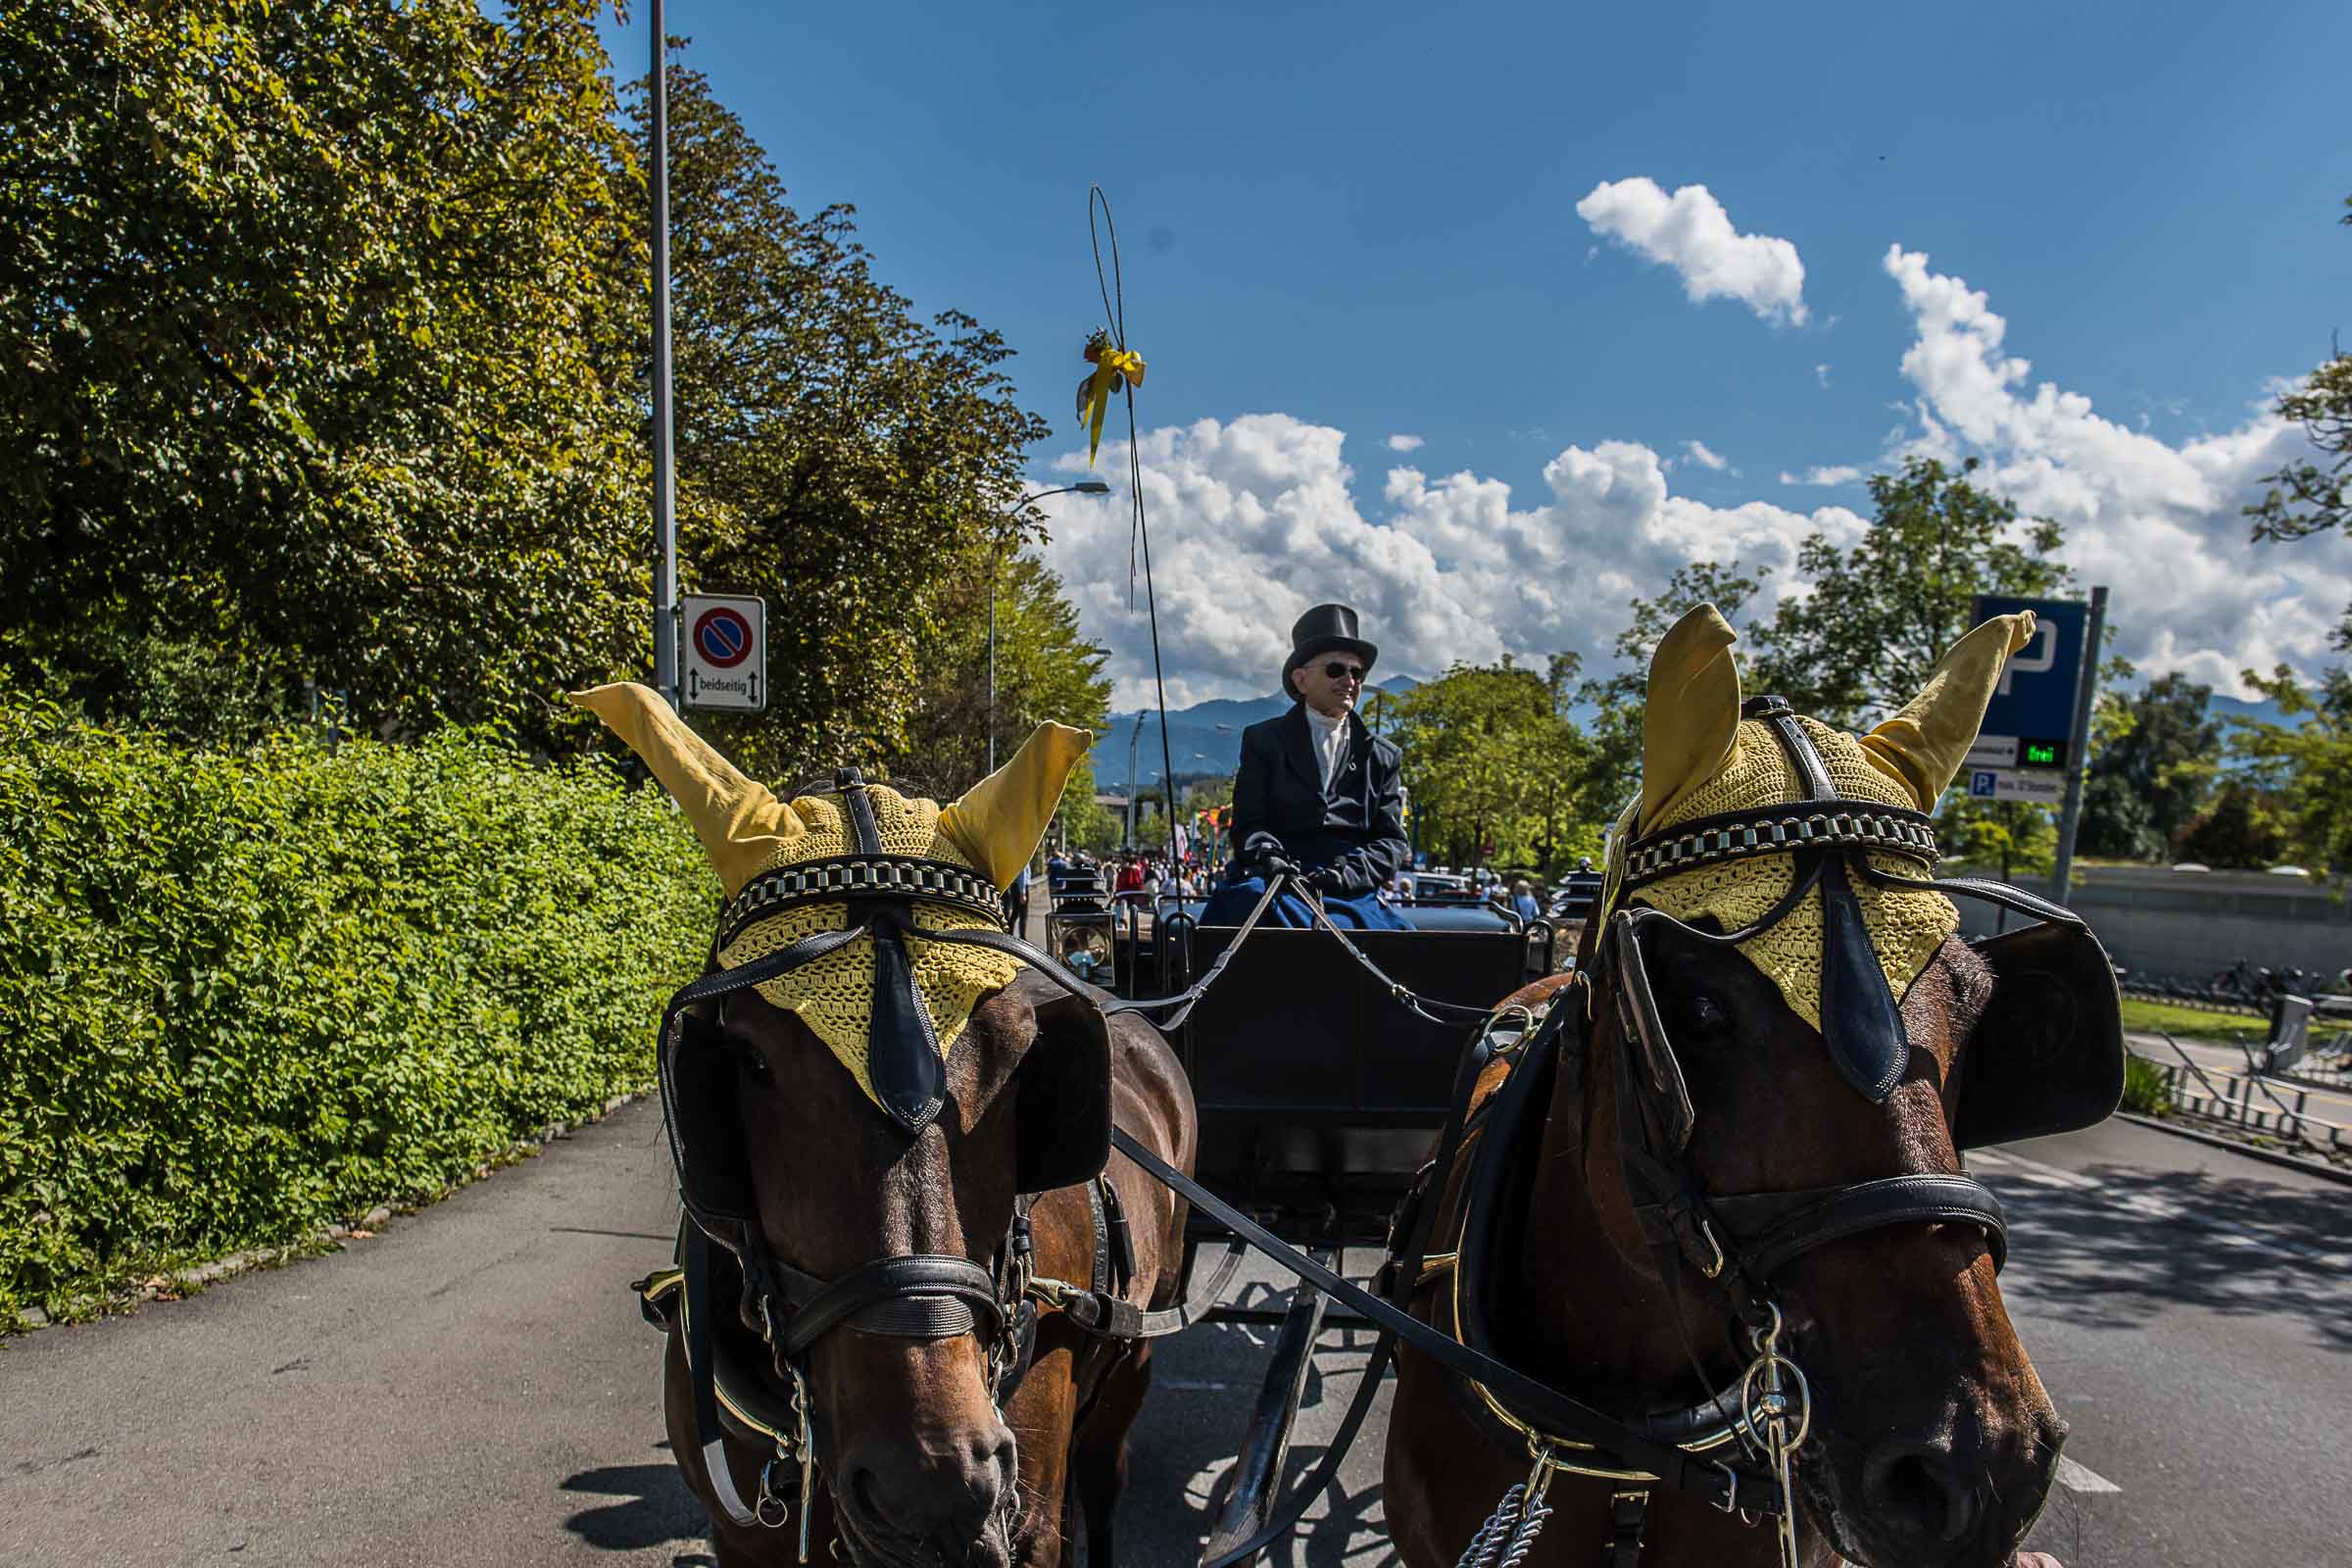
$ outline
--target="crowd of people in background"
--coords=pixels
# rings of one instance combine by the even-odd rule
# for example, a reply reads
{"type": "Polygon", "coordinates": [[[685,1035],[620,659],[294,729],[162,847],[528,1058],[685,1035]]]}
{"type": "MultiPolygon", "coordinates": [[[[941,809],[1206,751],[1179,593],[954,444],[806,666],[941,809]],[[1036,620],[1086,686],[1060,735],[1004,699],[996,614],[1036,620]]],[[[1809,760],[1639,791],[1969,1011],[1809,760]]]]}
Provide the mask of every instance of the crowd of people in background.
{"type": "Polygon", "coordinates": [[[1085,852],[1054,852],[1045,864],[1050,886],[1073,874],[1100,876],[1113,894],[1139,894],[1152,899],[1165,896],[1189,899],[1205,898],[1213,871],[1194,854],[1175,858],[1161,852],[1126,852],[1100,858],[1085,852]]]}

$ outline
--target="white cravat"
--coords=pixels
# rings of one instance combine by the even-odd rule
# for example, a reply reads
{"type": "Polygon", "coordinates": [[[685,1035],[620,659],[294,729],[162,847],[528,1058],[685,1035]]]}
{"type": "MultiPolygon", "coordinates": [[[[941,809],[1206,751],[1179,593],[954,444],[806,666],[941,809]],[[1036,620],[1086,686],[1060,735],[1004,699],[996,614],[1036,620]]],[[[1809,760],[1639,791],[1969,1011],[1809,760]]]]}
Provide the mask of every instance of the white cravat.
{"type": "Polygon", "coordinates": [[[1310,727],[1310,739],[1317,754],[1323,789],[1328,794],[1334,778],[1344,761],[1349,738],[1347,715],[1329,716],[1308,706],[1304,711],[1310,727]]]}

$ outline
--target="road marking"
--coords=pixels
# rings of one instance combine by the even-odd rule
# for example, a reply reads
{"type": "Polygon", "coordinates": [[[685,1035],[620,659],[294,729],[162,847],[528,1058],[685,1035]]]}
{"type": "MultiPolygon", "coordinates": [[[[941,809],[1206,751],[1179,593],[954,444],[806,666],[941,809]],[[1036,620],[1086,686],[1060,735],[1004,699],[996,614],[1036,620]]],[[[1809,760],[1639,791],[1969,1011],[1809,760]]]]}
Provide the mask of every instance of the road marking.
{"type": "Polygon", "coordinates": [[[2072,1491],[2084,1494],[2121,1494],[2122,1488],[2072,1459],[2061,1455],[2059,1459],[2055,1478],[2058,1483],[2072,1491]]]}
{"type": "Polygon", "coordinates": [[[2338,1272],[2352,1267],[2352,1253],[2327,1251],[2306,1244],[2261,1234],[2196,1212],[2177,1201],[2147,1195],[2118,1191],[2112,1184],[2037,1161],[2010,1151],[1979,1151],[1969,1152],[1970,1161],[2014,1171],[2019,1181],[2099,1194],[2116,1206],[2145,1218],[2168,1222],[2188,1222],[2206,1228],[2217,1245],[2295,1255],[2338,1272]]]}

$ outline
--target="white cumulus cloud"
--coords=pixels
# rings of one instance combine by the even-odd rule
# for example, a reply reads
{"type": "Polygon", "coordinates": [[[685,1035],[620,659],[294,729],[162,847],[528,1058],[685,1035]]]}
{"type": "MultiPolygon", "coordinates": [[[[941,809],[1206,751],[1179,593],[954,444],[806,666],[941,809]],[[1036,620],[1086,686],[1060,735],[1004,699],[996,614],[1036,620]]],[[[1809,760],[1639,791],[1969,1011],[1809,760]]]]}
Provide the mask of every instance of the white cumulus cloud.
{"type": "Polygon", "coordinates": [[[1728,461],[1705,446],[1702,442],[1693,439],[1685,441],[1684,446],[1688,459],[1715,471],[1722,471],[1729,467],[1728,461]]]}
{"type": "Polygon", "coordinates": [[[1416,451],[1425,445],[1424,439],[1419,435],[1397,433],[1389,435],[1386,444],[1390,451],[1402,454],[1416,451]]]}
{"type": "Polygon", "coordinates": [[[1819,363],[1814,366],[1814,371],[1818,382],[1823,389],[1828,389],[1830,385],[1831,365],[1827,363],[1819,363]]]}
{"type": "Polygon", "coordinates": [[[1575,208],[1595,233],[1680,273],[1687,297],[1695,304],[1718,298],[1736,298],[1765,320],[1803,325],[1809,318],[1803,298],[1804,268],[1795,246],[1786,238],[1737,232],[1725,208],[1704,185],[1685,185],[1668,195],[1654,180],[1641,176],[1597,185],[1575,208]]]}
{"type": "MultiPolygon", "coordinates": [[[[1842,507],[1800,513],[1761,502],[1721,509],[1671,493],[1665,458],[1644,444],[1612,440],[1561,449],[1544,468],[1542,490],[1520,497],[1506,481],[1466,470],[1443,475],[1400,465],[1386,471],[1374,496],[1359,500],[1343,431],[1277,413],[1146,431],[1139,445],[1158,598],[1159,635],[1171,706],[1274,693],[1291,622],[1311,604],[1335,599],[1358,608],[1384,672],[1435,676],[1456,662],[1491,662],[1507,654],[1534,663],[1554,651],[1579,651],[1599,667],[1635,597],[1654,594],[1676,567],[1695,560],[1736,558],[1776,567],[1773,587],[1785,580],[1799,543],[1818,528],[1850,543],[1864,522],[1842,507]]],[[[1102,498],[1054,497],[1048,561],[1063,577],[1088,634],[1110,649],[1116,707],[1151,700],[1150,625],[1141,602],[1128,606],[1129,502],[1123,493],[1102,498]]],[[[1100,471],[1123,474],[1125,456],[1104,451],[1100,471]]],[[[1084,456],[1058,458],[1056,471],[1083,471],[1084,456]]]]}
{"type": "Polygon", "coordinates": [[[1914,319],[1915,338],[1900,367],[1917,394],[1907,434],[1890,454],[1983,459],[1975,483],[2064,525],[2064,557],[2083,582],[2113,587],[2109,615],[2121,652],[2151,676],[2178,670],[2242,697],[2238,671],[2285,662],[2307,671],[2328,661],[2328,637],[2352,596],[2352,540],[2332,535],[2290,545],[2252,546],[2241,510],[2263,493],[2262,476],[2312,452],[2303,430],[2278,418],[2266,395],[2235,429],[2172,444],[2100,416],[2087,397],[2031,377],[2032,364],[2007,349],[2008,322],[1961,278],[1931,270],[1929,257],[1890,245],[1883,264],[1914,319]]]}
{"type": "Polygon", "coordinates": [[[1782,485],[1835,486],[1852,483],[1862,477],[1862,469],[1853,466],[1817,466],[1800,474],[1783,470],[1778,477],[1782,485]]]}

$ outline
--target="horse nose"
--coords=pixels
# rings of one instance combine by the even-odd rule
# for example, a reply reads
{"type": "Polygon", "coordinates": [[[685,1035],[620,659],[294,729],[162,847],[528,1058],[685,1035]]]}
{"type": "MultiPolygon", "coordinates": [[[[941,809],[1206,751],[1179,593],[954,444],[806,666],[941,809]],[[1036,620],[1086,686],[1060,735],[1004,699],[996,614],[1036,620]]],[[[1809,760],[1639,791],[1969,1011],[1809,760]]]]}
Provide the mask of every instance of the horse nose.
{"type": "Polygon", "coordinates": [[[846,1468],[849,1499],[868,1524],[886,1536],[918,1539],[937,1547],[947,1563],[961,1564],[980,1541],[1014,1486],[1014,1438],[1001,1421],[986,1426],[885,1450],[875,1446],[851,1454],[846,1468]]]}
{"type": "Polygon", "coordinates": [[[1978,1492],[1947,1450],[1911,1442],[1880,1445],[1865,1461],[1863,1479],[1866,1505],[1880,1518],[1900,1524],[1903,1532],[1922,1544],[1948,1544],[1962,1540],[1978,1524],[1978,1492]]]}

